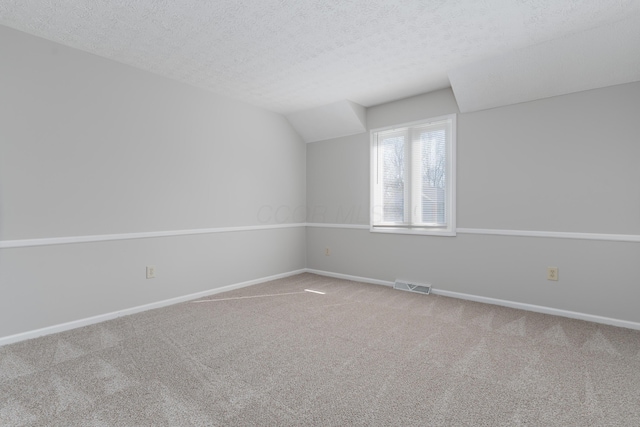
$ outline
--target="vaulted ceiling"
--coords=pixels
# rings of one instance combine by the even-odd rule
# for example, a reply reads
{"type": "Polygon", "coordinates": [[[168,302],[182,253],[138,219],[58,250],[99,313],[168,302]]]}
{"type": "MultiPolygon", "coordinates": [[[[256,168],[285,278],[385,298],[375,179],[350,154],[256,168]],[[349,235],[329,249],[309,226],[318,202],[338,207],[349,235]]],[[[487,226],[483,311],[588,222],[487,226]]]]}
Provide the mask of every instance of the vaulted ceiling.
{"type": "Polygon", "coordinates": [[[294,117],[303,122],[305,110],[316,114],[332,104],[354,116],[353,105],[366,107],[451,86],[462,111],[469,111],[597,87],[640,80],[640,0],[200,0],[3,0],[0,4],[0,24],[181,81],[294,117]]]}

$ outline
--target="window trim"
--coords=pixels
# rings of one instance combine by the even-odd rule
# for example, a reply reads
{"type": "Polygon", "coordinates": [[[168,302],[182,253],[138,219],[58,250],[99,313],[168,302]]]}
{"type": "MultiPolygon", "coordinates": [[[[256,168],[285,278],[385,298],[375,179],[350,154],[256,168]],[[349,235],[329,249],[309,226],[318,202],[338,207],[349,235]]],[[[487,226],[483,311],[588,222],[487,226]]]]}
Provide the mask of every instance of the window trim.
{"type": "Polygon", "coordinates": [[[370,232],[393,234],[428,235],[437,236],[456,236],[456,175],[457,127],[457,114],[454,113],[426,119],[373,129],[370,130],[370,227],[370,232]],[[427,227],[421,227],[417,228],[374,225],[375,208],[374,204],[375,200],[376,189],[375,182],[377,170],[376,145],[376,134],[379,132],[395,130],[417,126],[445,120],[451,120],[451,138],[450,147],[447,147],[447,170],[446,193],[449,198],[449,209],[447,212],[447,228],[435,227],[431,228],[427,227]]]}

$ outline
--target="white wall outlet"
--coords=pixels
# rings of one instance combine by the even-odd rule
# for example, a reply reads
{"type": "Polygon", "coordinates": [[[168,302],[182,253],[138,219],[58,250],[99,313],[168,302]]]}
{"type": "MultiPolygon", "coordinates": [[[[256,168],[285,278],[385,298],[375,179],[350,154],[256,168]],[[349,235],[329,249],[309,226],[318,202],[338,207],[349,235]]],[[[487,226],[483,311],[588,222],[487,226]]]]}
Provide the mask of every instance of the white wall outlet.
{"type": "Polygon", "coordinates": [[[146,277],[147,279],[151,279],[155,278],[155,266],[147,266],[146,269],[146,277]]]}
{"type": "Polygon", "coordinates": [[[330,250],[329,248],[325,248],[325,256],[330,256],[330,250]]]}
{"type": "Polygon", "coordinates": [[[547,280],[554,281],[558,281],[558,267],[548,267],[547,272],[547,280]]]}

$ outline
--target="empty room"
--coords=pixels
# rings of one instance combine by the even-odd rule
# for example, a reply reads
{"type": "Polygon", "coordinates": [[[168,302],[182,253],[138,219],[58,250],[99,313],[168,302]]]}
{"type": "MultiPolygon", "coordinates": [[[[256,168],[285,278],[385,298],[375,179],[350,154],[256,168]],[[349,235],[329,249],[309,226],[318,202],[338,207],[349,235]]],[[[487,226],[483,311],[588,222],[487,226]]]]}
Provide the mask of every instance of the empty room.
{"type": "Polygon", "coordinates": [[[167,1],[1,0],[0,5],[0,426],[640,426],[640,2],[633,0],[421,0],[263,0],[167,1]]]}

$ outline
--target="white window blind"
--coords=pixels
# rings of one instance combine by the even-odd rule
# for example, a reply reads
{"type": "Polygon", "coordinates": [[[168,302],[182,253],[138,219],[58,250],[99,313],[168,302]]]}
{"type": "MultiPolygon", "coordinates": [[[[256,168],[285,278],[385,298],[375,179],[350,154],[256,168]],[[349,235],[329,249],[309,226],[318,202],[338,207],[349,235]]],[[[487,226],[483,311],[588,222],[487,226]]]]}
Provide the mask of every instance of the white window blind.
{"type": "Polygon", "coordinates": [[[455,115],[444,117],[392,128],[372,131],[372,203],[371,222],[372,231],[390,231],[444,234],[455,234],[455,115]]]}

